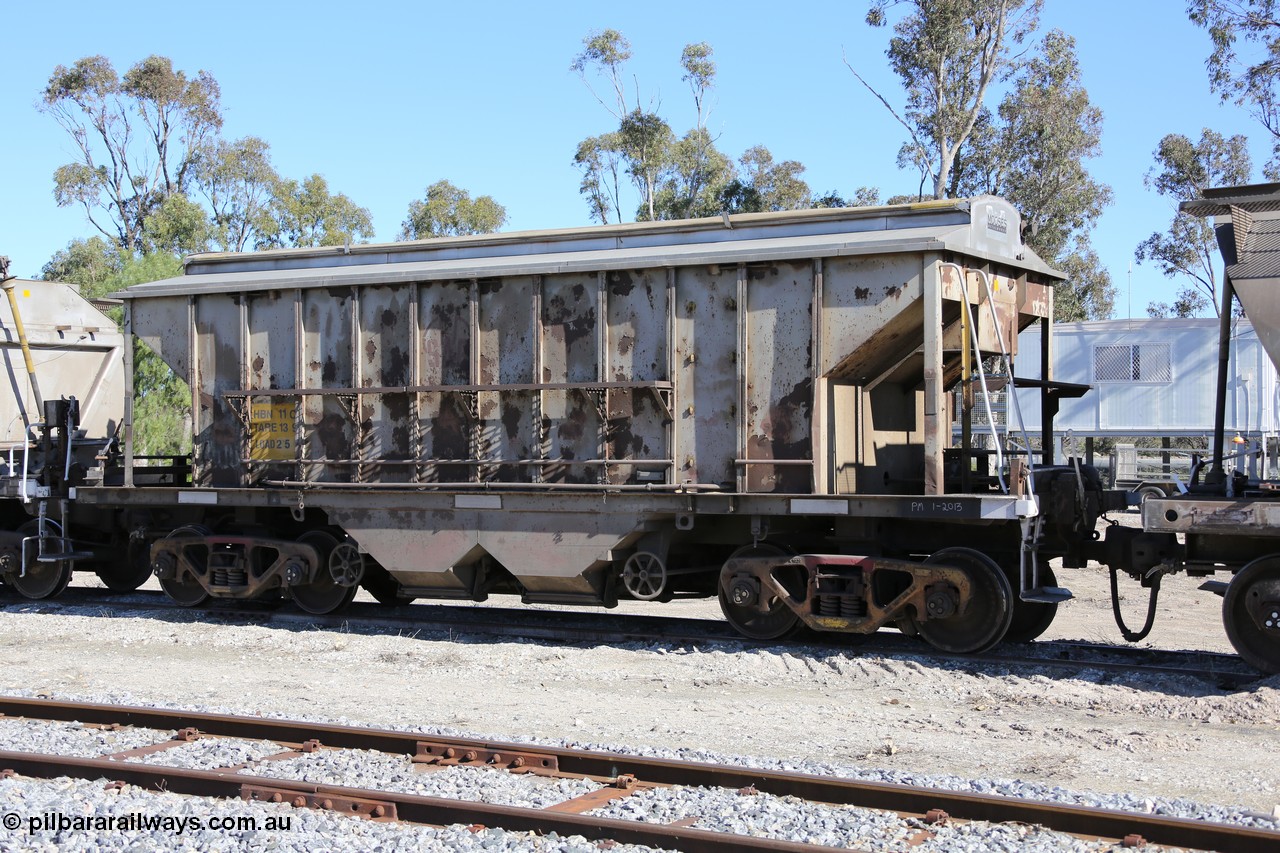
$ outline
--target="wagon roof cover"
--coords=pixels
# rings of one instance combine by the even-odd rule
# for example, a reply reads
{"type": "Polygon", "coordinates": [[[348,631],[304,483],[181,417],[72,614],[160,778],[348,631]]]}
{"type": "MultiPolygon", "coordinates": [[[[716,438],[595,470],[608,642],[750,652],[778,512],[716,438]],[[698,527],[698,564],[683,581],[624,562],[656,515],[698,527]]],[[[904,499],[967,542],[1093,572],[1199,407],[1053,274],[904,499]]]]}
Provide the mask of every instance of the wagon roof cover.
{"type": "Polygon", "coordinates": [[[1020,241],[1020,214],[1003,199],[985,196],[972,199],[935,201],[903,205],[735,215],[706,219],[505,233],[385,244],[192,255],[185,263],[185,275],[135,286],[116,295],[127,299],[203,293],[360,285],[711,264],[729,264],[809,258],[942,250],[1013,266],[1052,278],[1063,278],[1020,241]]]}

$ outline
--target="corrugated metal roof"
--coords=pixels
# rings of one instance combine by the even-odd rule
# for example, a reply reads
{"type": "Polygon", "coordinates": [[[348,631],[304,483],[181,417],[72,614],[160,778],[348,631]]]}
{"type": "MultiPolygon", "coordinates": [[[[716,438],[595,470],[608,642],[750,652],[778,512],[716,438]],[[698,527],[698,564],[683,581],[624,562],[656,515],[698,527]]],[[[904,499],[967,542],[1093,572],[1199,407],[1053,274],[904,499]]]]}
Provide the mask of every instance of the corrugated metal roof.
{"type": "Polygon", "coordinates": [[[1214,188],[1203,191],[1203,198],[1184,201],[1179,206],[1180,211],[1200,217],[1229,215],[1231,207],[1236,206],[1252,213],[1280,211],[1280,183],[1259,184],[1214,188]]]}
{"type": "Polygon", "coordinates": [[[1280,219],[1259,219],[1253,223],[1240,254],[1240,262],[1227,266],[1228,274],[1233,282],[1255,279],[1280,277],[1280,219]]]}
{"type": "MultiPolygon", "coordinates": [[[[371,263],[367,259],[341,266],[315,265],[277,269],[236,269],[183,276],[140,285],[116,295],[131,299],[200,293],[404,283],[416,281],[445,280],[702,265],[924,251],[950,251],[1061,278],[1028,248],[1019,262],[974,248],[971,223],[953,221],[918,227],[754,239],[744,239],[727,228],[720,231],[721,241],[478,257],[440,257],[430,260],[371,263]]],[[[528,244],[514,244],[517,251],[528,244]]]]}

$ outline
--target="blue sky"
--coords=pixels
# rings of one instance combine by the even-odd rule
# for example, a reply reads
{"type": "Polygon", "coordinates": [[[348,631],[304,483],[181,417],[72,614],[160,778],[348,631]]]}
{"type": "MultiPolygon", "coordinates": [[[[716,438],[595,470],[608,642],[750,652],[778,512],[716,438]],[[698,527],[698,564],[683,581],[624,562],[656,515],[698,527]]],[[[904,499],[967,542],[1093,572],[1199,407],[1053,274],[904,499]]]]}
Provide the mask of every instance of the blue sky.
{"type": "MultiPolygon", "coordinates": [[[[316,172],[372,212],[378,240],[393,240],[410,204],[433,181],[446,178],[476,195],[491,194],[509,210],[508,230],[577,226],[589,222],[572,157],[579,140],[609,129],[610,118],[568,67],[590,29],[620,29],[633,44],[630,68],[646,103],[653,101],[679,133],[694,123],[694,106],[677,61],[686,42],[708,41],[715,49],[718,79],[709,126],[722,150],[735,157],[756,143],[768,147],[777,159],[799,159],[812,189],[850,194],[861,185],[879,186],[884,196],[916,190],[919,177],[895,168],[903,130],[845,68],[842,55],[898,105],[902,99],[884,55],[890,30],[866,27],[864,2],[736,3],[508,3],[462,4],[367,2],[361,4],[262,2],[101,4],[72,0],[55,4],[22,3],[7,11],[0,88],[0,194],[0,253],[11,256],[15,274],[34,277],[53,252],[93,231],[78,208],[56,208],[52,194],[53,169],[74,157],[69,138],[34,106],[54,66],[103,53],[122,71],[153,52],[171,57],[180,70],[209,70],[221,84],[226,138],[257,135],[268,141],[279,173],[299,179],[316,172]]],[[[1144,316],[1148,301],[1169,300],[1178,287],[1148,264],[1133,266],[1131,299],[1128,271],[1138,242],[1167,225],[1173,206],[1142,186],[1159,138],[1174,131],[1198,138],[1203,127],[1250,136],[1257,172],[1268,150],[1261,129],[1241,110],[1209,94],[1204,67],[1209,38],[1186,20],[1182,0],[1047,0],[1043,24],[1075,36],[1086,89],[1104,113],[1103,156],[1091,162],[1091,173],[1114,189],[1115,202],[1099,222],[1093,241],[1118,288],[1115,317],[1144,316]]]]}

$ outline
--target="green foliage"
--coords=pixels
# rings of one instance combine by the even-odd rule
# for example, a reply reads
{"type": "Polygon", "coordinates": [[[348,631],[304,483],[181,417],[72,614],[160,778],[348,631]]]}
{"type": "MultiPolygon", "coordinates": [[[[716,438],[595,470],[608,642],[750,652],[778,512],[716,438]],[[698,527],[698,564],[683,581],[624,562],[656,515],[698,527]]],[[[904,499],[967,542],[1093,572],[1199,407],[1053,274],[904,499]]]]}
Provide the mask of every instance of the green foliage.
{"type": "Polygon", "coordinates": [[[910,11],[897,22],[887,52],[891,67],[901,80],[907,98],[903,116],[894,113],[911,137],[899,153],[899,165],[914,165],[932,185],[933,198],[956,197],[961,174],[952,172],[954,164],[982,116],[988,87],[1011,69],[1010,47],[1021,44],[1036,27],[1043,0],[872,0],[866,20],[873,27],[887,24],[887,8],[903,3],[910,11]]]}
{"type": "MultiPolygon", "coordinates": [[[[134,431],[135,453],[139,455],[185,455],[191,452],[190,419],[191,395],[189,386],[172,371],[150,347],[134,339],[134,431]]],[[[81,292],[88,297],[102,296],[134,285],[182,275],[182,263],[177,255],[164,252],[154,252],[127,260],[110,276],[92,288],[84,287],[81,292]]],[[[117,323],[122,321],[122,310],[116,307],[109,312],[117,323]]]]}
{"type": "Polygon", "coordinates": [[[1173,303],[1161,302],[1150,302],[1147,308],[1148,316],[1156,319],[1169,317],[1188,318],[1199,316],[1208,309],[1209,305],[1207,298],[1199,291],[1190,286],[1183,286],[1173,303]]]}
{"type": "Polygon", "coordinates": [[[281,180],[276,186],[272,203],[273,232],[263,235],[260,244],[266,247],[302,247],[337,246],[369,239],[374,234],[370,212],[342,194],[330,194],[326,179],[318,174],[314,174],[301,183],[290,179],[281,180]]]}
{"type": "MultiPolygon", "coordinates": [[[[189,386],[172,372],[156,353],[145,344],[134,339],[134,426],[135,452],[140,455],[185,455],[191,451],[190,420],[191,396],[189,386]]],[[[57,253],[43,269],[44,279],[77,284],[85,298],[99,298],[134,285],[182,275],[182,263],[177,255],[161,251],[141,255],[121,262],[115,249],[99,237],[86,240],[73,240],[66,249],[57,253]]],[[[123,309],[116,307],[106,311],[117,324],[123,321],[123,309]]]]}
{"type": "Polygon", "coordinates": [[[573,163],[584,173],[579,190],[588,200],[592,220],[606,225],[613,216],[619,224],[622,220],[620,192],[620,178],[624,168],[620,142],[616,132],[588,138],[580,142],[573,163]]]}
{"type": "Polygon", "coordinates": [[[863,186],[857,188],[852,197],[846,198],[840,195],[836,190],[832,190],[820,196],[814,196],[811,201],[814,208],[837,208],[875,206],[882,204],[879,189],[875,187],[863,186]]]}
{"type": "Polygon", "coordinates": [[[1206,188],[1247,184],[1252,170],[1245,137],[1238,135],[1227,138],[1206,128],[1197,143],[1180,134],[1169,134],[1162,139],[1154,153],[1155,164],[1144,178],[1145,185],[1171,200],[1175,207],[1171,224],[1165,231],[1153,233],[1137,247],[1137,262],[1153,261],[1166,277],[1190,279],[1189,290],[1185,286],[1173,304],[1152,303],[1147,310],[1185,316],[1184,312],[1201,312],[1207,303],[1216,313],[1220,310],[1215,269],[1217,246],[1211,221],[1177,211],[1176,203],[1201,197],[1206,188]],[[1198,292],[1203,300],[1192,298],[1198,292]]]}
{"type": "Polygon", "coordinates": [[[1110,277],[1090,245],[1090,235],[1099,216],[1112,200],[1111,188],[1091,178],[1084,162],[1101,154],[1102,111],[1092,105],[1082,84],[1073,38],[1055,29],[1045,35],[1036,54],[1021,67],[1012,89],[998,107],[1002,126],[986,160],[995,162],[989,173],[995,176],[993,191],[1007,198],[1023,212],[1024,241],[1042,257],[1068,273],[1068,279],[1055,287],[1055,317],[1070,320],[1096,319],[1111,316],[1116,292],[1110,277]]]}
{"type": "Polygon", "coordinates": [[[230,142],[221,139],[220,87],[204,70],[189,78],[167,58],[153,55],[131,67],[121,78],[105,56],[84,57],[69,67],[57,65],[44,90],[40,107],[66,131],[77,149],[77,159],[54,170],[54,197],[59,206],[80,205],[92,226],[116,246],[122,257],[161,252],[191,253],[215,247],[239,252],[248,247],[339,245],[373,237],[370,213],[342,194],[331,194],[323,178],[316,174],[302,182],[282,179],[271,165],[269,144],[253,136],[230,142]]]}
{"type": "MultiPolygon", "coordinates": [[[[775,162],[765,146],[750,147],[738,160],[740,167],[717,147],[706,126],[717,71],[713,48],[705,42],[687,44],[681,53],[682,80],[689,85],[696,111],[696,125],[678,138],[667,121],[654,110],[641,108],[638,90],[634,97],[636,107],[629,107],[624,65],[631,56],[630,43],[616,29],[590,33],[571,67],[618,122],[616,130],[580,141],[572,163],[583,173],[579,192],[586,197],[592,219],[599,222],[622,221],[622,175],[629,177],[640,198],[635,215],[636,220],[668,220],[712,216],[726,212],[800,209],[816,203],[801,176],[805,167],[796,161],[775,162]],[[587,72],[594,71],[607,79],[613,88],[615,103],[607,104],[592,87],[587,72]]],[[[826,206],[842,206],[846,202],[834,191],[819,201],[826,206]]]]}
{"type": "MultiPolygon", "coordinates": [[[[721,195],[734,174],[734,164],[716,148],[706,129],[694,128],[672,146],[670,164],[655,195],[655,220],[671,220],[715,216],[722,211],[721,195]]],[[[643,209],[637,218],[646,218],[643,209]]]]}
{"type": "Polygon", "coordinates": [[[43,266],[41,274],[44,280],[64,282],[78,285],[83,295],[91,298],[101,296],[109,292],[110,280],[121,271],[122,263],[117,247],[108,243],[100,237],[95,236],[87,239],[72,239],[64,250],[60,250],[43,266]]]}
{"type": "Polygon", "coordinates": [[[1059,283],[1054,290],[1054,319],[1058,322],[1070,322],[1110,317],[1114,309],[1115,290],[1109,273],[1103,266],[1095,250],[1089,245],[1087,234],[1080,234],[1062,252],[1055,263],[1066,276],[1066,281],[1059,283]]]}
{"type": "Polygon", "coordinates": [[[218,84],[203,70],[191,79],[173,68],[169,59],[153,55],[132,67],[121,79],[107,58],[96,56],[81,58],[70,67],[58,65],[47,82],[39,107],[65,129],[77,148],[77,159],[55,170],[55,199],[59,206],[80,205],[93,227],[127,253],[145,250],[144,225],[170,195],[185,193],[196,154],[221,128],[218,84]]]}
{"type": "Polygon", "coordinates": [[[142,246],[145,254],[155,253],[184,254],[207,251],[214,236],[214,230],[203,207],[180,192],[165,197],[146,218],[143,223],[142,246]]]}
{"type": "Polygon", "coordinates": [[[1001,153],[999,188],[1023,211],[1030,245],[1045,258],[1059,258],[1073,236],[1087,233],[1113,197],[1110,188],[1091,179],[1083,162],[1101,155],[1102,111],[1091,104],[1086,90],[1082,86],[1073,38],[1055,29],[1045,36],[1039,52],[1022,68],[1017,83],[998,109],[1003,123],[997,145],[1001,153]]]}
{"type": "Polygon", "coordinates": [[[754,146],[746,151],[739,160],[742,167],[741,174],[727,185],[721,196],[722,209],[731,213],[796,210],[812,206],[809,187],[800,177],[805,167],[797,161],[776,162],[766,147],[754,146]]]}
{"type": "MultiPolygon", "coordinates": [[[[1011,47],[1025,42],[1035,30],[1042,0],[903,0],[912,11],[896,24],[887,54],[907,93],[905,118],[899,118],[911,137],[899,153],[899,165],[919,167],[922,175],[921,194],[931,181],[934,197],[964,197],[988,193],[1003,196],[1023,212],[1023,241],[1046,261],[1069,274],[1055,289],[1055,316],[1066,321],[1110,316],[1115,288],[1089,242],[1089,234],[1104,208],[1112,202],[1111,188],[1091,178],[1084,163],[1099,155],[1103,113],[1092,105],[1082,83],[1073,38],[1057,30],[1049,31],[1030,55],[1011,54],[1011,47]],[[1008,81],[1008,89],[995,113],[986,104],[990,85],[1008,81]]],[[[871,4],[867,23],[882,27],[895,0],[877,0],[871,4]]],[[[890,203],[914,201],[920,196],[891,197],[890,203]]]]}
{"type": "Polygon", "coordinates": [[[1188,0],[1187,11],[1190,20],[1208,30],[1214,49],[1206,63],[1212,89],[1224,100],[1246,107],[1272,137],[1272,156],[1263,171],[1268,180],[1280,180],[1280,101],[1276,95],[1280,78],[1280,2],[1276,0],[1188,0]]]}
{"type": "Polygon", "coordinates": [[[706,97],[713,86],[716,73],[716,64],[712,58],[713,49],[707,42],[686,45],[681,55],[681,65],[685,72],[681,80],[689,83],[694,99],[697,112],[697,130],[705,130],[705,122],[709,109],[705,102],[706,97]]]}
{"type": "Polygon", "coordinates": [[[593,31],[583,40],[584,48],[574,59],[569,68],[577,73],[596,99],[620,121],[628,112],[624,74],[624,65],[632,56],[630,42],[614,28],[601,31],[593,31]],[[588,77],[590,70],[605,75],[613,91],[614,105],[609,105],[597,94],[588,77]]]}
{"type": "Polygon", "coordinates": [[[271,212],[274,193],[281,179],[271,164],[269,144],[257,137],[246,137],[232,142],[220,139],[202,149],[196,162],[197,183],[211,210],[212,241],[226,251],[243,251],[251,242],[262,243],[276,228],[271,212]]]}
{"type": "Polygon", "coordinates": [[[642,206],[637,218],[656,219],[655,195],[659,184],[670,165],[674,135],[669,125],[658,115],[637,109],[624,117],[616,137],[620,144],[620,151],[628,173],[642,198],[642,206]]]}
{"type": "Polygon", "coordinates": [[[428,186],[424,200],[411,201],[407,219],[403,222],[398,240],[410,240],[437,237],[491,233],[499,230],[508,221],[505,208],[488,195],[472,199],[468,192],[455,186],[445,179],[428,186]]]}

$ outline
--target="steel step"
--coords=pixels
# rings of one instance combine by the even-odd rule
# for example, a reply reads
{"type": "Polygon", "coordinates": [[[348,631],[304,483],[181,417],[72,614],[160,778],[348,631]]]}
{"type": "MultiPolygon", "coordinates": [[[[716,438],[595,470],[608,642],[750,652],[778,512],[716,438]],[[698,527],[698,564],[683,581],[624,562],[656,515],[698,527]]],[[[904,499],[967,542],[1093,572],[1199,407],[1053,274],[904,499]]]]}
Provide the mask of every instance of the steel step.
{"type": "Polygon", "coordinates": [[[1208,591],[1220,596],[1225,596],[1228,586],[1227,582],[1212,580],[1207,580],[1198,587],[1199,590],[1208,591]]]}
{"type": "Polygon", "coordinates": [[[1069,600],[1074,597],[1070,590],[1062,587],[1038,587],[1022,591],[1019,596],[1022,601],[1044,603],[1056,603],[1069,600]]]}
{"type": "Polygon", "coordinates": [[[64,552],[42,555],[37,557],[36,561],[42,563],[55,563],[86,559],[91,559],[95,556],[93,552],[64,552]]]}

